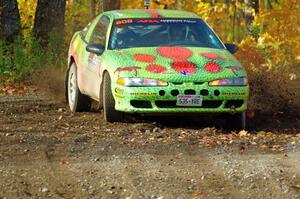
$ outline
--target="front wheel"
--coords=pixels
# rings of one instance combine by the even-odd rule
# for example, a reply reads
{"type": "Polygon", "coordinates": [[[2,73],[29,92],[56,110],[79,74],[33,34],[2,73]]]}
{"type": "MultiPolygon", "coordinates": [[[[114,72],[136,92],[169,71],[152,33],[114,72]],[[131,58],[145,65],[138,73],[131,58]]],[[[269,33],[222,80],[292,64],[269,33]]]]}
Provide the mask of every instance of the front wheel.
{"type": "Polygon", "coordinates": [[[104,119],[109,122],[122,122],[124,118],[124,113],[120,112],[115,110],[115,102],[114,98],[112,94],[111,83],[111,79],[108,73],[107,72],[104,74],[103,85],[103,105],[104,119]]]}
{"type": "Polygon", "coordinates": [[[228,117],[226,121],[226,126],[231,129],[240,130],[245,130],[246,128],[246,112],[241,112],[243,113],[235,113],[237,114],[226,116],[228,117]]]}
{"type": "Polygon", "coordinates": [[[81,93],[78,87],[77,80],[77,68],[75,62],[74,64],[73,62],[68,71],[67,80],[67,91],[68,103],[71,111],[74,112],[81,112],[90,111],[91,107],[91,99],[87,96],[81,93]]]}

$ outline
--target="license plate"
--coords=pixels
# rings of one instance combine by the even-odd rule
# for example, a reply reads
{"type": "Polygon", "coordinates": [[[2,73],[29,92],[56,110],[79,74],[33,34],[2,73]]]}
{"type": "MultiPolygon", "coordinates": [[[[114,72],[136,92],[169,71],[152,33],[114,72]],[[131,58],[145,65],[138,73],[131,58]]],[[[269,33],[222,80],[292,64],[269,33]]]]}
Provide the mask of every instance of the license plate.
{"type": "Polygon", "coordinates": [[[194,95],[178,95],[177,97],[177,101],[176,106],[202,106],[202,101],[203,97],[202,96],[194,95]]]}

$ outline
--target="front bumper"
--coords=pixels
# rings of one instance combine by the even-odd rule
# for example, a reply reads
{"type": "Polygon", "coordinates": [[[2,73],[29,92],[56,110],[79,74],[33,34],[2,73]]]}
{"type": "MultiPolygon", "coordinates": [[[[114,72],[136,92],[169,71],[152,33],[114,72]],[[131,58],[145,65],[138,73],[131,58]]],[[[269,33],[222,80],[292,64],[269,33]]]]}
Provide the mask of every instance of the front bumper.
{"type": "Polygon", "coordinates": [[[247,107],[247,102],[249,94],[249,86],[232,86],[214,87],[208,86],[207,82],[203,83],[181,83],[177,84],[171,83],[165,87],[126,87],[115,84],[112,88],[113,94],[116,102],[115,109],[119,111],[131,113],[177,113],[181,112],[200,113],[233,113],[246,111],[247,107]],[[203,95],[202,107],[180,107],[176,106],[176,96],[179,95],[203,95]]]}

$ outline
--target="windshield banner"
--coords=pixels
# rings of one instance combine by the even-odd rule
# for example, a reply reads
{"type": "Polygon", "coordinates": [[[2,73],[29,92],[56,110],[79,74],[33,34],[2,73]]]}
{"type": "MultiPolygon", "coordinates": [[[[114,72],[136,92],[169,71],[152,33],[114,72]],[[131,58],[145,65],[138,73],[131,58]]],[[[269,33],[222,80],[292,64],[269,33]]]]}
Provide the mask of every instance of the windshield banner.
{"type": "Polygon", "coordinates": [[[197,19],[156,19],[146,18],[144,19],[125,19],[115,20],[114,24],[118,26],[122,25],[133,24],[131,23],[140,24],[160,24],[166,24],[183,23],[197,23],[197,19]]]}

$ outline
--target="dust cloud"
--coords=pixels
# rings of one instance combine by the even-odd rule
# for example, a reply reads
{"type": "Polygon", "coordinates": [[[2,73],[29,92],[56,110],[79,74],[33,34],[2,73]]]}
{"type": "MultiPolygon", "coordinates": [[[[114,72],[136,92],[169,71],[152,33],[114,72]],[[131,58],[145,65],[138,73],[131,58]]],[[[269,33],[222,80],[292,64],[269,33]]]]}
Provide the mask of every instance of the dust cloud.
{"type": "Polygon", "coordinates": [[[33,76],[33,84],[38,88],[40,92],[50,97],[54,100],[61,102],[65,102],[65,77],[66,69],[62,69],[57,67],[51,67],[53,68],[40,69],[35,72],[33,76]]]}

